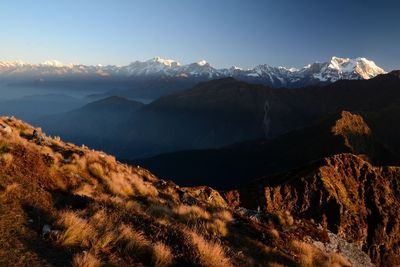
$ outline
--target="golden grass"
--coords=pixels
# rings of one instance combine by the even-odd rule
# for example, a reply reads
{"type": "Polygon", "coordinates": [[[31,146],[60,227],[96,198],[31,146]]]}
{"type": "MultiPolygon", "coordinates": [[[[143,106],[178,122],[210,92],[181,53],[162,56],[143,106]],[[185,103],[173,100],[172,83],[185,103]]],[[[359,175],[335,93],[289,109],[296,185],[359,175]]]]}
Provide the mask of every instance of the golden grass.
{"type": "Polygon", "coordinates": [[[0,155],[0,160],[3,166],[8,167],[12,164],[13,160],[13,155],[9,153],[5,153],[0,155]]]}
{"type": "Polygon", "coordinates": [[[315,266],[326,267],[340,267],[351,266],[351,263],[346,259],[338,254],[334,253],[326,253],[322,251],[310,244],[301,241],[293,240],[290,244],[290,249],[296,252],[298,256],[299,263],[301,267],[311,267],[315,266]]]}
{"type": "Polygon", "coordinates": [[[114,194],[118,194],[126,197],[127,196],[132,196],[134,193],[134,191],[131,184],[127,178],[126,180],[126,177],[124,173],[118,173],[112,172],[105,180],[109,188],[114,194]]]}
{"type": "Polygon", "coordinates": [[[7,197],[13,195],[15,195],[21,187],[20,184],[16,183],[12,183],[12,184],[7,185],[4,191],[2,193],[1,191],[0,197],[7,197]]]}
{"type": "Polygon", "coordinates": [[[95,162],[88,165],[88,169],[89,173],[98,178],[103,178],[104,176],[104,172],[103,168],[101,164],[97,162],[95,162]]]}
{"type": "Polygon", "coordinates": [[[268,233],[269,236],[274,239],[279,239],[280,235],[278,231],[275,229],[273,228],[269,230],[268,233]]]}
{"type": "Polygon", "coordinates": [[[289,211],[284,211],[286,212],[279,213],[277,214],[278,216],[279,223],[282,225],[286,225],[290,226],[294,224],[294,219],[292,215],[291,215],[289,211]]]}
{"type": "Polygon", "coordinates": [[[134,174],[130,174],[125,172],[110,172],[108,176],[103,175],[103,179],[112,193],[126,197],[136,195],[154,197],[158,195],[158,191],[152,184],[144,182],[141,178],[134,174]]]}
{"type": "Polygon", "coordinates": [[[81,253],[74,256],[73,261],[73,267],[99,267],[102,265],[100,260],[97,259],[96,256],[89,252],[85,252],[87,253],[81,253]]]}
{"type": "Polygon", "coordinates": [[[214,234],[212,235],[227,236],[229,232],[227,227],[226,222],[223,221],[219,219],[215,219],[205,223],[205,227],[208,232],[214,234]]]}
{"type": "Polygon", "coordinates": [[[173,211],[182,221],[191,223],[196,222],[200,220],[207,220],[211,218],[210,213],[198,206],[192,205],[194,206],[184,205],[179,205],[173,209],[173,211]]]}
{"type": "Polygon", "coordinates": [[[233,216],[231,212],[228,210],[220,210],[222,211],[215,212],[213,215],[213,217],[220,219],[225,222],[229,222],[233,220],[233,216]]]}
{"type": "Polygon", "coordinates": [[[190,231],[186,231],[187,238],[197,253],[197,257],[200,265],[204,266],[215,267],[223,267],[232,266],[230,259],[225,255],[225,250],[219,242],[215,241],[209,241],[205,240],[202,236],[194,232],[190,231]]]}
{"type": "Polygon", "coordinates": [[[158,191],[152,184],[144,182],[142,178],[135,174],[131,174],[130,176],[129,174],[129,181],[131,182],[136,193],[142,196],[154,197],[158,195],[158,191]]]}
{"type": "Polygon", "coordinates": [[[164,244],[160,242],[157,242],[153,247],[153,253],[152,262],[153,266],[158,267],[162,267],[171,266],[173,262],[173,256],[172,251],[169,247],[164,244]]]}
{"type": "Polygon", "coordinates": [[[119,231],[120,235],[119,237],[120,241],[122,244],[123,248],[123,252],[127,255],[134,255],[140,257],[145,255],[149,253],[151,249],[151,244],[149,240],[145,237],[143,233],[139,232],[136,231],[129,226],[124,224],[119,227],[119,231]]]}
{"type": "Polygon", "coordinates": [[[81,218],[75,213],[71,211],[67,211],[61,213],[58,220],[57,219],[57,224],[65,227],[65,231],[61,234],[59,238],[59,242],[64,245],[69,246],[79,245],[84,247],[88,247],[95,242],[97,233],[93,227],[89,224],[87,220],[81,218]]]}

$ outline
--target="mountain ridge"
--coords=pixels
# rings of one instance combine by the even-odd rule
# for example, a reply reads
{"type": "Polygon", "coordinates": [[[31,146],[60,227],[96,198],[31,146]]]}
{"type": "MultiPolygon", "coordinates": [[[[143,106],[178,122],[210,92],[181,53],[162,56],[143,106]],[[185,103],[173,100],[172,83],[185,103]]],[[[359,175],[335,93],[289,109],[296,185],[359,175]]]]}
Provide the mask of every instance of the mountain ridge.
{"type": "Polygon", "coordinates": [[[32,78],[36,78],[40,81],[62,77],[77,78],[87,77],[96,78],[127,78],[150,77],[199,78],[206,80],[227,77],[234,77],[240,80],[255,82],[259,82],[276,87],[298,87],[312,84],[329,83],[342,79],[369,79],[386,72],[372,61],[361,57],[353,59],[347,58],[340,58],[335,56],[326,62],[317,62],[307,65],[300,69],[283,67],[274,67],[267,64],[261,64],[249,69],[244,69],[236,67],[224,68],[215,68],[206,61],[202,60],[198,62],[182,65],[178,62],[174,60],[157,57],[146,61],[135,61],[125,66],[107,65],[98,65],[64,64],[56,60],[52,60],[37,64],[33,64],[21,61],[7,62],[0,62],[0,76],[4,79],[9,79],[26,76],[32,78]]]}

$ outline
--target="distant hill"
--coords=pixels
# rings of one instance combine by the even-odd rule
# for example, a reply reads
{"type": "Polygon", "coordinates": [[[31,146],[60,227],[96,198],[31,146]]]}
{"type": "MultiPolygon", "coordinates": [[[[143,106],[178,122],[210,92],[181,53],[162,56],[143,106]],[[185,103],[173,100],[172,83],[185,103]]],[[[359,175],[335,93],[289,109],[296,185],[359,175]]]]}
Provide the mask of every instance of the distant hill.
{"type": "Polygon", "coordinates": [[[141,102],[130,100],[121,97],[113,96],[101,100],[90,103],[78,109],[62,114],[43,117],[36,121],[35,124],[42,127],[52,134],[61,136],[67,140],[75,142],[79,144],[85,144],[90,145],[96,148],[111,151],[123,151],[125,146],[124,142],[116,142],[120,137],[126,133],[122,127],[130,127],[127,124],[136,111],[144,106],[141,102]]]}
{"type": "Polygon", "coordinates": [[[183,151],[164,154],[145,159],[133,161],[133,163],[152,170],[157,176],[172,179],[178,183],[189,186],[205,184],[222,189],[228,189],[242,186],[257,178],[278,172],[287,171],[319,159],[341,153],[354,153],[375,164],[382,165],[400,164],[400,154],[396,155],[378,141],[370,128],[365,122],[361,116],[344,111],[339,114],[330,115],[310,126],[290,132],[269,140],[250,141],[233,145],[218,149],[183,151]],[[180,167],[176,168],[175,162],[179,162],[180,167]]]}
{"type": "MultiPolygon", "coordinates": [[[[400,118],[397,107],[400,97],[400,80],[396,71],[369,80],[347,81],[341,81],[322,87],[310,87],[294,89],[275,89],[260,85],[254,85],[228,78],[201,83],[191,89],[163,97],[137,110],[133,116],[125,113],[114,117],[115,132],[110,139],[100,131],[95,133],[101,137],[106,138],[108,143],[102,143],[103,147],[98,147],[98,143],[91,143],[89,139],[88,144],[116,154],[119,158],[132,159],[181,150],[202,149],[216,148],[239,142],[269,138],[311,125],[329,114],[339,113],[344,110],[361,114],[381,142],[387,141],[383,132],[384,122],[379,122],[376,114],[389,107],[393,107],[394,113],[390,114],[391,121],[400,118]],[[122,151],[109,149],[122,141],[126,149],[122,151]]],[[[79,142],[78,135],[71,140],[62,129],[57,128],[57,121],[62,121],[65,113],[54,117],[53,123],[48,123],[44,120],[38,120],[36,124],[42,125],[49,133],[64,136],[67,140],[79,142]]],[[[391,137],[391,142],[386,145],[395,148],[396,153],[400,153],[400,145],[397,139],[391,137]]],[[[76,120],[70,126],[76,130],[83,126],[76,120]]],[[[103,127],[100,119],[96,129],[103,127]]],[[[393,134],[399,133],[395,125],[393,134]]]]}
{"type": "Polygon", "coordinates": [[[63,113],[83,106],[86,102],[80,99],[65,95],[61,94],[43,94],[39,95],[31,95],[13,99],[0,101],[0,115],[16,116],[25,120],[31,122],[43,116],[52,114],[63,113]]]}

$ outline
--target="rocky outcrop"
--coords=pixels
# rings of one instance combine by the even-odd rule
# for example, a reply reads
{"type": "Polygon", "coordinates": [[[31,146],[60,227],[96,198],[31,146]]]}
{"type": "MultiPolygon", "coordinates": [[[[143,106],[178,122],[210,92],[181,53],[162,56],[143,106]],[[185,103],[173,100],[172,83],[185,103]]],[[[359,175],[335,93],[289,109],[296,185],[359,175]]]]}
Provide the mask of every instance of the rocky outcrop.
{"type": "Polygon", "coordinates": [[[258,180],[248,187],[237,191],[237,199],[231,199],[234,194],[230,191],[228,202],[237,201],[240,197],[240,205],[254,209],[260,208],[267,212],[283,212],[288,211],[298,217],[311,219],[348,241],[352,242],[369,254],[375,264],[382,266],[392,266],[400,264],[400,249],[398,245],[400,241],[400,167],[375,167],[360,157],[350,154],[339,154],[318,161],[293,171],[258,180]]]}

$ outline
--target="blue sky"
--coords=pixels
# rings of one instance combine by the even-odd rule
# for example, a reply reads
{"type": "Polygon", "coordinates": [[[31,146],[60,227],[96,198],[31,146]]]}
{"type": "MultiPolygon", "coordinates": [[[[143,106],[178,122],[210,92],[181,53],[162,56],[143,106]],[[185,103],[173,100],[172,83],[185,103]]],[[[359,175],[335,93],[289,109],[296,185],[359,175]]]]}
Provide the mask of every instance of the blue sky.
{"type": "Polygon", "coordinates": [[[145,0],[141,1],[115,0],[25,0],[1,0],[0,5],[0,60],[11,60],[20,59],[33,62],[41,62],[48,59],[56,59],[66,63],[101,64],[127,64],[137,59],[144,60],[157,56],[176,59],[182,63],[188,63],[205,59],[218,68],[234,65],[249,67],[264,63],[276,66],[290,66],[299,67],[314,61],[325,61],[334,55],[344,57],[355,57],[362,56],[372,59],[387,70],[400,69],[400,1],[334,0],[198,0],[145,0]]]}

